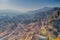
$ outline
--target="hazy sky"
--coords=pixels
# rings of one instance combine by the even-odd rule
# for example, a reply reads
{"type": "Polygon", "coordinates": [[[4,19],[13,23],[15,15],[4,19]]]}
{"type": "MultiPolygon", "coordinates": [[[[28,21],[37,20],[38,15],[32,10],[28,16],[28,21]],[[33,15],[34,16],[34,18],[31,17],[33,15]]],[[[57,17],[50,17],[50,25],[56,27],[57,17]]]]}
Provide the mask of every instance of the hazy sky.
{"type": "Polygon", "coordinates": [[[0,8],[1,10],[8,9],[18,10],[22,12],[33,10],[38,9],[45,7],[59,7],[60,5],[60,0],[0,0],[0,8]]]}

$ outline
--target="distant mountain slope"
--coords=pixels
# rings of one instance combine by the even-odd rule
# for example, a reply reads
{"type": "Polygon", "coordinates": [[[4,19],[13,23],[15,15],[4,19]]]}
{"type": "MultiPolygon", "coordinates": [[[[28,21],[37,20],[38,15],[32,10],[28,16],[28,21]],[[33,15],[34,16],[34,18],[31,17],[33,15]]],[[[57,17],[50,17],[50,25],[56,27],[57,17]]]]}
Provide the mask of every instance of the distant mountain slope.
{"type": "Polygon", "coordinates": [[[46,11],[45,8],[36,10],[34,11],[29,12],[26,14],[18,15],[14,17],[13,18],[13,22],[15,19],[15,23],[18,19],[18,23],[20,21],[24,22],[22,21],[26,22],[28,21],[32,22],[29,20],[35,20],[36,21],[38,19],[45,19],[51,15],[54,14],[55,11],[60,9],[57,7],[53,7],[55,8],[46,8],[46,11]],[[44,9],[44,11],[40,11],[43,10],[44,9]]]}

